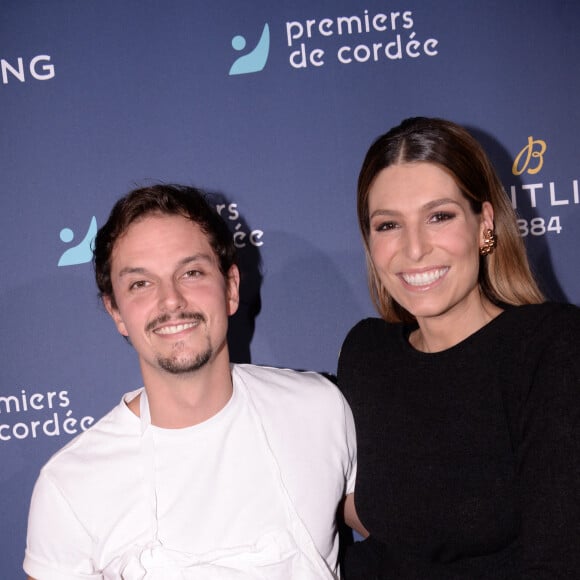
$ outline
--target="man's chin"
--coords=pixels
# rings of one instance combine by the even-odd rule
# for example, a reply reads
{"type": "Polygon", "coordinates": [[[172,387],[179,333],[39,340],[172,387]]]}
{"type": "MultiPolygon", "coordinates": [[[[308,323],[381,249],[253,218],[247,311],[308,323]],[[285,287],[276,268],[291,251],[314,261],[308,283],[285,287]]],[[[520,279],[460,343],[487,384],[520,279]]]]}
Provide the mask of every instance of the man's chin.
{"type": "Polygon", "coordinates": [[[193,358],[183,359],[178,357],[164,358],[159,358],[157,362],[160,368],[173,375],[180,375],[192,373],[197,371],[204,367],[211,359],[213,352],[211,349],[199,354],[193,358]]]}

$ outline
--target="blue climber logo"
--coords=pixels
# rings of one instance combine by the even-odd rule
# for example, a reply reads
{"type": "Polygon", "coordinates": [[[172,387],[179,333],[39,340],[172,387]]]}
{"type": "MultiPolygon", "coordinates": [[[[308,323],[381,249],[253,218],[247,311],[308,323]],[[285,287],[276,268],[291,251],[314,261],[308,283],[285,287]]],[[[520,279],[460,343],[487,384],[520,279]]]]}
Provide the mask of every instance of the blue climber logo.
{"type": "MultiPolygon", "coordinates": [[[[65,251],[59,259],[58,266],[66,266],[82,264],[92,261],[92,244],[97,233],[97,222],[94,215],[91,220],[87,231],[84,237],[79,243],[65,251]]],[[[73,241],[75,234],[70,228],[63,228],[60,232],[60,238],[62,242],[69,243],[73,241]]]]}
{"type": "MultiPolygon", "coordinates": [[[[230,76],[257,72],[261,71],[265,66],[269,55],[270,39],[269,26],[267,22],[264,27],[260,38],[254,49],[247,53],[237,58],[232,65],[229,72],[230,76]]],[[[245,49],[246,45],[246,40],[244,36],[238,35],[232,38],[232,47],[237,51],[241,51],[245,49]]]]}

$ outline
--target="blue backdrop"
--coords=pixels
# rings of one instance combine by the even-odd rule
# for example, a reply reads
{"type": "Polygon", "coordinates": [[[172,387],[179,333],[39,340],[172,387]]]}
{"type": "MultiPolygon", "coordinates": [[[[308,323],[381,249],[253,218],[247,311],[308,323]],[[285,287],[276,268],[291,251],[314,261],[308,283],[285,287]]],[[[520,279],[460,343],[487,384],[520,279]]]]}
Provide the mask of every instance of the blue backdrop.
{"type": "Polygon", "coordinates": [[[244,274],[243,307],[232,323],[232,349],[235,360],[333,372],[344,333],[360,318],[374,313],[367,294],[363,255],[355,218],[355,184],[362,157],[373,139],[408,115],[442,116],[466,125],[482,141],[498,168],[507,191],[521,216],[520,227],[544,289],[551,298],[580,303],[580,206],[579,181],[580,5],[574,0],[395,1],[317,0],[272,1],[194,0],[3,0],[0,10],[0,189],[2,197],[0,302],[2,369],[0,376],[1,543],[0,576],[20,578],[29,498],[38,471],[49,455],[117,403],[122,393],[141,385],[136,356],[120,337],[96,297],[89,250],[94,230],[104,222],[115,199],[135,186],[160,181],[192,184],[211,191],[241,250],[244,274]]]}

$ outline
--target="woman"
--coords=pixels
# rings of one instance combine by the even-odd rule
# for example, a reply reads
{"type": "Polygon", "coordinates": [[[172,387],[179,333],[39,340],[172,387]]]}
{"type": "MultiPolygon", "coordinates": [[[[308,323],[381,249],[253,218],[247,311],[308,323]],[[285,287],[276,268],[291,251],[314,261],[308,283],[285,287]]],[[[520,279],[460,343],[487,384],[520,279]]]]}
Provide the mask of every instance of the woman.
{"type": "Polygon", "coordinates": [[[358,187],[358,219],[364,241],[372,297],[382,319],[363,319],[349,332],[341,351],[337,378],[354,412],[358,443],[357,491],[346,500],[345,521],[366,538],[349,549],[344,565],[346,580],[360,579],[451,580],[538,580],[580,578],[580,308],[545,302],[531,274],[513,210],[495,172],[480,145],[461,126],[439,119],[410,118],[378,139],[368,151],[360,173],[358,187]]]}

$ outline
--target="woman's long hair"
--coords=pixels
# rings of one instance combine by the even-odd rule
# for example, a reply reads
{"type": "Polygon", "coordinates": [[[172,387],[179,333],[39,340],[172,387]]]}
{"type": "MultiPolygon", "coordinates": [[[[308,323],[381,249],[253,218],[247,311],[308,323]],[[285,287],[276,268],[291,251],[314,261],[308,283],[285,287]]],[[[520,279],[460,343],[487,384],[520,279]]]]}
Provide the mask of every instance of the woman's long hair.
{"type": "Polygon", "coordinates": [[[357,209],[359,225],[364,241],[371,297],[381,316],[389,322],[414,322],[414,317],[394,300],[381,282],[370,255],[369,244],[370,226],[368,200],[370,188],[378,174],[389,166],[403,163],[424,162],[435,164],[450,175],[470,204],[475,214],[481,214],[483,202],[490,202],[494,210],[494,231],[498,246],[492,254],[480,258],[479,280],[480,292],[494,304],[519,305],[544,302],[544,298],[531,272],[524,244],[518,230],[516,216],[497,174],[482,147],[463,127],[442,119],[418,117],[404,120],[401,124],[378,138],[371,146],[366,155],[358,178],[357,209]]]}

